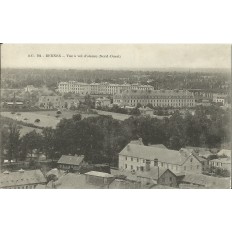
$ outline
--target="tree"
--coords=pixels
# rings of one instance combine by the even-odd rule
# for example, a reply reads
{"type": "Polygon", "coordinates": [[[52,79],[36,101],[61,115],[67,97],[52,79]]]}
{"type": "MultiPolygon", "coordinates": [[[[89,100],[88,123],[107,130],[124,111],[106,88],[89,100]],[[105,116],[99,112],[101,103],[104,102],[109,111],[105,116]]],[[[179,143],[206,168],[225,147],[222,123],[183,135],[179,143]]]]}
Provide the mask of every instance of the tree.
{"type": "Polygon", "coordinates": [[[17,161],[19,157],[19,153],[20,137],[20,132],[18,126],[15,124],[13,123],[9,125],[9,130],[8,143],[6,147],[7,147],[7,156],[8,160],[16,159],[16,161],[17,161]]]}
{"type": "Polygon", "coordinates": [[[46,155],[47,158],[51,158],[53,160],[55,157],[55,133],[54,129],[53,129],[50,127],[46,128],[44,128],[42,132],[43,138],[42,137],[43,150],[46,155]]]}
{"type": "Polygon", "coordinates": [[[24,158],[29,154],[32,156],[33,152],[34,149],[41,150],[42,150],[43,144],[43,139],[42,135],[38,133],[34,130],[24,135],[21,140],[21,157],[24,158]]]}

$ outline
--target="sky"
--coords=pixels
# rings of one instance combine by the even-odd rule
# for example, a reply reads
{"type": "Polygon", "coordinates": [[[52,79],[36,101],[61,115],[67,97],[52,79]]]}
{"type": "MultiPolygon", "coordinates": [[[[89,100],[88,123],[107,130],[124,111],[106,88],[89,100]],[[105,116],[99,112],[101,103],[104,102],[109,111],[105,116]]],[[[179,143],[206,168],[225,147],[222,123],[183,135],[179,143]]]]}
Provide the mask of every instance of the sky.
{"type": "Polygon", "coordinates": [[[231,68],[231,46],[219,44],[215,45],[211,44],[206,45],[194,44],[174,44],[170,45],[160,44],[102,44],[100,45],[88,44],[18,44],[3,44],[1,48],[1,62],[2,68],[44,68],[67,69],[121,69],[119,68],[137,69],[176,68],[185,68],[189,69],[202,68],[231,68]],[[62,57],[45,57],[51,54],[55,54],[62,57]]]}

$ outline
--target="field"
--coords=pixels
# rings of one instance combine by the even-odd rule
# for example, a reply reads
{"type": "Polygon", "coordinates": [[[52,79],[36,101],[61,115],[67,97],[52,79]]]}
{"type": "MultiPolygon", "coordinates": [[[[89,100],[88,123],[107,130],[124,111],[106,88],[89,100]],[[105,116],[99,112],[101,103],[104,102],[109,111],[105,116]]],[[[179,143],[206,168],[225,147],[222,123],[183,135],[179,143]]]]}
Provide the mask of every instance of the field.
{"type": "Polygon", "coordinates": [[[131,117],[131,115],[117,113],[104,111],[98,110],[97,111],[99,115],[109,115],[113,117],[113,119],[114,119],[118,120],[123,121],[131,117]]]}
{"type": "MultiPolygon", "coordinates": [[[[44,127],[49,127],[56,128],[56,126],[60,121],[63,118],[68,118],[66,119],[73,118],[71,117],[75,114],[77,114],[77,112],[71,111],[65,111],[60,114],[59,118],[56,118],[57,113],[56,112],[58,111],[38,111],[34,112],[22,112],[13,114],[10,112],[1,112],[1,115],[4,117],[10,118],[15,120],[20,121],[27,123],[33,124],[37,126],[44,127]],[[37,119],[41,120],[39,122],[35,122],[36,118],[37,119]]],[[[80,114],[82,115],[82,119],[87,117],[96,116],[98,116],[95,114],[80,114]]]]}

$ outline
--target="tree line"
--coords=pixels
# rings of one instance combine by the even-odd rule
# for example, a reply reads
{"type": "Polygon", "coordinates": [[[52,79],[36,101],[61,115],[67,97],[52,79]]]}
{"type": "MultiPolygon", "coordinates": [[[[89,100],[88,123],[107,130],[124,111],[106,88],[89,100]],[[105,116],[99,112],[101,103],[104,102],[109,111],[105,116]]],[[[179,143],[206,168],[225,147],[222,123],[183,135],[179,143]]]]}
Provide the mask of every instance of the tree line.
{"type": "Polygon", "coordinates": [[[6,128],[2,128],[2,148],[6,154],[6,158],[10,159],[24,160],[28,154],[32,154],[34,150],[41,152],[51,159],[58,159],[62,154],[81,155],[85,155],[85,160],[90,163],[108,163],[112,165],[117,165],[117,154],[132,140],[142,138],[145,145],[154,144],[163,144],[170,149],[178,150],[183,147],[187,146],[216,148],[220,148],[221,144],[230,141],[230,116],[229,112],[222,111],[219,107],[215,107],[208,108],[200,107],[196,109],[195,115],[188,113],[183,117],[177,110],[170,118],[158,119],[149,117],[137,116],[132,116],[128,119],[124,121],[118,121],[109,116],[90,117],[82,119],[80,114],[75,115],[70,119],[62,119],[55,129],[49,128],[44,128],[40,134],[33,131],[20,138],[19,129],[16,124],[12,123],[6,128]]]}

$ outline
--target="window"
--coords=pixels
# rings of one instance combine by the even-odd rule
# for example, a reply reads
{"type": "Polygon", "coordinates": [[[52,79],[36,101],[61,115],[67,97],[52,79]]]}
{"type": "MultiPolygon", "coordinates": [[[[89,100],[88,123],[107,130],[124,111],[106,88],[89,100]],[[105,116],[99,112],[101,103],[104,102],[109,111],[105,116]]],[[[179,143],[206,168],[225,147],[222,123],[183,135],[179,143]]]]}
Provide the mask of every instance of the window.
{"type": "Polygon", "coordinates": [[[127,169],[127,164],[125,164],[125,169],[127,169]]]}
{"type": "Polygon", "coordinates": [[[144,158],[143,163],[145,163],[145,159],[144,158]]]}
{"type": "Polygon", "coordinates": [[[131,170],[133,170],[133,165],[131,165],[131,170]]]}
{"type": "Polygon", "coordinates": [[[137,158],[137,162],[139,162],[139,158],[137,158]]]}
{"type": "Polygon", "coordinates": [[[127,156],[125,158],[127,161],[127,156]]]}
{"type": "Polygon", "coordinates": [[[191,158],[190,161],[191,162],[194,160],[191,158]]]}
{"type": "Polygon", "coordinates": [[[131,161],[133,161],[133,157],[131,157],[131,161]]]}
{"type": "Polygon", "coordinates": [[[186,171],[186,166],[184,166],[184,170],[186,171]]]}
{"type": "Polygon", "coordinates": [[[137,165],[137,171],[139,171],[139,167],[137,165]]]}
{"type": "Polygon", "coordinates": [[[172,181],[172,177],[170,177],[169,180],[172,181]]]}

